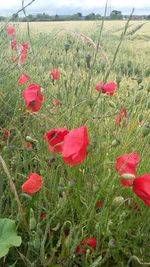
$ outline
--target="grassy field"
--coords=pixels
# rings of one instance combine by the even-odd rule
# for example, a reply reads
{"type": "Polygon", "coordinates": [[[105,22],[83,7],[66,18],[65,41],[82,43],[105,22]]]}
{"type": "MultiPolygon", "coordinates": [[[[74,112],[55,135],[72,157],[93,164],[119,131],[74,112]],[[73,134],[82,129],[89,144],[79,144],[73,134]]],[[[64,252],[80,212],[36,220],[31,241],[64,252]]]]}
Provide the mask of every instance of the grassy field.
{"type": "MultiPolygon", "coordinates": [[[[150,213],[149,204],[145,204],[134,192],[134,185],[124,186],[121,182],[121,174],[116,169],[116,159],[122,155],[137,152],[139,156],[139,160],[134,178],[150,173],[150,45],[149,22],[144,21],[131,21],[125,34],[120,35],[125,30],[126,21],[105,21],[100,36],[101,22],[77,22],[29,23],[29,29],[26,23],[13,23],[16,30],[16,36],[12,37],[7,34],[8,25],[2,24],[0,43],[0,59],[1,63],[0,72],[0,170],[1,179],[0,188],[0,234],[0,267],[19,267],[100,267],[150,266],[150,232],[149,217],[150,213]],[[65,160],[63,154],[48,151],[48,143],[45,139],[45,133],[57,128],[66,128],[70,130],[86,126],[89,138],[89,144],[86,148],[86,160],[83,148],[76,152],[74,157],[80,157],[79,164],[69,165],[65,160]],[[22,93],[32,83],[40,85],[42,90],[36,95],[43,94],[44,98],[41,108],[36,112],[32,112],[36,101],[32,99],[30,109],[26,103],[22,93]],[[43,180],[42,187],[35,193],[26,192],[21,188],[31,173],[35,173],[41,176],[43,180]],[[112,82],[118,86],[113,96],[104,92],[104,87],[98,92],[95,88],[102,81],[106,84],[112,82]],[[24,41],[29,43],[29,51],[25,51],[25,61],[22,65],[20,57],[24,41]],[[18,80],[23,73],[30,77],[30,83],[18,85],[18,80]],[[8,228],[4,229],[4,217],[16,223],[17,231],[11,228],[8,222],[8,228]],[[59,71],[60,77],[55,80],[51,73],[56,67],[59,71]],[[18,44],[15,51],[10,45],[10,41],[15,38],[18,44]],[[21,245],[16,240],[16,232],[21,238],[21,245]],[[59,100],[62,104],[56,105],[55,100],[59,100]],[[97,42],[100,42],[100,47],[97,51],[97,42]],[[8,241],[6,248],[4,240],[8,241]],[[10,233],[11,239],[6,234],[10,233]],[[92,237],[92,241],[86,241],[92,237]],[[96,43],[95,48],[92,40],[96,43]]],[[[79,133],[75,139],[73,135],[66,149],[74,151],[76,146],[86,146],[85,140],[79,140],[79,133]]],[[[150,201],[150,182],[143,190],[147,190],[144,196],[150,201]]],[[[126,173],[134,174],[129,169],[136,170],[133,162],[126,173]]],[[[53,134],[54,139],[58,136],[53,134]]]]}

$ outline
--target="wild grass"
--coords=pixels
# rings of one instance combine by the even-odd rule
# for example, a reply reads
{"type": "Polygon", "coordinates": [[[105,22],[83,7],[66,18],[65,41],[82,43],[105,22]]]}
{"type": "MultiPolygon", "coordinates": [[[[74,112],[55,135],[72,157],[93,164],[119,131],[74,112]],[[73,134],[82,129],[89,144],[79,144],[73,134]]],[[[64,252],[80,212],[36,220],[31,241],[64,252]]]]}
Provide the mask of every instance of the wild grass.
{"type": "MultiPolygon", "coordinates": [[[[141,36],[141,40],[125,38],[121,46],[107,81],[118,81],[118,90],[113,97],[101,94],[97,100],[98,93],[95,89],[95,85],[105,78],[109,67],[108,61],[98,53],[91,74],[91,70],[87,63],[87,55],[90,55],[92,61],[95,55],[95,50],[85,42],[69,34],[70,30],[85,38],[91,38],[95,44],[98,38],[99,22],[65,22],[63,23],[30,23],[30,40],[27,32],[25,23],[16,24],[17,32],[17,41],[22,42],[28,40],[30,41],[30,49],[26,64],[22,68],[11,61],[10,41],[4,30],[1,34],[0,47],[0,102],[1,113],[0,120],[0,129],[7,128],[11,134],[7,141],[0,141],[0,154],[4,161],[5,167],[1,165],[0,202],[0,217],[15,219],[19,234],[22,238],[22,245],[18,248],[12,248],[7,256],[1,260],[1,266],[56,267],[60,266],[71,267],[91,267],[102,266],[106,267],[145,266],[150,266],[149,209],[133,192],[131,188],[124,188],[120,182],[119,176],[115,169],[116,158],[126,153],[138,151],[141,160],[137,170],[138,176],[149,172],[150,144],[150,135],[143,136],[144,125],[150,125],[150,89],[149,42],[142,37],[148,32],[149,23],[145,24],[137,33],[141,36]],[[90,145],[87,160],[80,165],[72,167],[65,165],[60,155],[48,152],[47,145],[43,137],[46,132],[52,129],[66,126],[68,129],[77,128],[85,124],[89,129],[90,145]],[[46,99],[40,111],[36,114],[27,111],[23,98],[22,93],[26,86],[18,87],[18,79],[23,72],[31,76],[31,81],[41,85],[46,99]],[[43,176],[44,180],[43,188],[33,196],[22,193],[21,187],[30,172],[36,172],[43,176]],[[96,251],[80,256],[75,253],[76,248],[82,240],[92,236],[96,236],[98,243],[96,251]],[[122,107],[126,107],[128,114],[128,126],[119,128],[116,124],[116,116],[120,111],[122,107]],[[12,194],[8,181],[10,175],[15,186],[23,212],[18,209],[17,197],[12,194]],[[51,77],[51,71],[56,67],[60,70],[61,76],[60,80],[54,83],[51,77]],[[31,136],[33,145],[32,150],[24,147],[27,136],[31,136]],[[52,102],[55,98],[61,100],[61,105],[54,113],[52,102]],[[114,199],[120,196],[125,200],[120,203],[115,203],[114,199]],[[103,200],[103,205],[100,210],[97,206],[97,200],[103,200]],[[134,209],[134,201],[140,206],[140,211],[134,209]],[[46,213],[46,220],[41,220],[41,212],[46,213]],[[65,52],[65,44],[69,44],[69,50],[65,52]],[[119,140],[118,146],[114,146],[115,140],[119,140]],[[56,160],[51,163],[53,156],[56,160]],[[26,221],[27,227],[22,223],[26,221]],[[8,170],[9,175],[3,170],[8,170]],[[129,199],[131,204],[127,204],[129,199]]],[[[118,29],[126,24],[122,22],[105,22],[100,46],[111,63],[120,40],[119,30],[115,34],[112,29],[118,29]]],[[[134,30],[138,22],[131,22],[131,26],[128,31],[134,30]]]]}

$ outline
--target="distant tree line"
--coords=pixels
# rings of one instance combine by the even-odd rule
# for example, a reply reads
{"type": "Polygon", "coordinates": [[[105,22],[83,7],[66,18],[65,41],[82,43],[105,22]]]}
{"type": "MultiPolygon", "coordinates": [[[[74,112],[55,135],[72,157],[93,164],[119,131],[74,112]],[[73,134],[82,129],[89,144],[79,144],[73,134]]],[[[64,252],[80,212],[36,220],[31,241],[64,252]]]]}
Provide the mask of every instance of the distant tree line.
{"type": "MultiPolygon", "coordinates": [[[[28,16],[24,17],[20,17],[14,13],[10,19],[12,21],[17,21],[22,22],[31,21],[29,22],[36,21],[71,21],[90,20],[102,20],[103,18],[104,17],[99,14],[91,13],[85,16],[81,15],[83,14],[79,12],[78,13],[71,15],[59,15],[57,14],[53,16],[50,15],[45,13],[39,13],[35,15],[29,14],[28,16]]],[[[110,15],[106,17],[106,20],[119,20],[128,19],[129,16],[127,15],[122,15],[122,12],[117,10],[113,10],[110,14],[110,15]]],[[[135,20],[150,20],[150,15],[142,15],[144,16],[138,15],[133,15],[132,19],[133,18],[135,20]]],[[[0,21],[2,21],[8,19],[7,17],[1,16],[0,17],[0,21]]]]}

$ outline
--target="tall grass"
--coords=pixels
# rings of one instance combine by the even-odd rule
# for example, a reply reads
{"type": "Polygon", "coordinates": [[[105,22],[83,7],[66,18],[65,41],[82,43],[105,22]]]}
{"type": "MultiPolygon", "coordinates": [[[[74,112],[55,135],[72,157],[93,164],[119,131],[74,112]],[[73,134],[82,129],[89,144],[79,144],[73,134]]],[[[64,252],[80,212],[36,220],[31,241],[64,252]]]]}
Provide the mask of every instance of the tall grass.
{"type": "MultiPolygon", "coordinates": [[[[121,37],[111,35],[104,30],[100,45],[112,63],[111,68],[98,52],[95,58],[95,49],[71,35],[57,29],[47,33],[34,34],[30,31],[30,51],[25,65],[21,67],[11,61],[10,41],[5,27],[1,34],[0,53],[0,99],[1,115],[0,120],[1,138],[3,128],[10,130],[10,136],[6,141],[0,139],[1,182],[0,187],[0,212],[1,218],[10,218],[16,221],[18,232],[22,239],[22,245],[18,248],[12,248],[7,256],[1,259],[1,266],[14,266],[18,267],[27,266],[37,267],[44,266],[86,267],[107,266],[149,266],[150,257],[149,222],[149,209],[133,193],[131,187],[123,187],[115,168],[116,158],[123,154],[138,151],[141,160],[137,170],[138,176],[149,172],[150,142],[150,135],[143,136],[144,125],[150,125],[149,114],[150,110],[149,79],[146,73],[149,67],[142,62],[131,47],[131,40],[123,39],[128,27],[128,23],[121,37]],[[43,136],[49,130],[66,126],[69,129],[77,128],[85,124],[89,129],[90,145],[87,160],[80,165],[72,167],[65,164],[60,155],[48,152],[47,144],[43,136]],[[27,111],[23,98],[22,93],[26,86],[18,86],[18,79],[23,72],[31,76],[31,81],[41,85],[46,99],[40,111],[35,114],[27,111]],[[38,193],[32,196],[25,194],[20,190],[28,175],[33,172],[39,173],[44,179],[44,185],[38,193]],[[95,86],[100,80],[118,82],[118,90],[112,98],[108,95],[100,94],[95,90],[95,86]],[[96,251],[87,250],[86,254],[82,256],[77,255],[76,248],[83,239],[95,236],[98,242],[96,251]],[[126,107],[128,114],[128,122],[127,127],[117,127],[116,122],[116,116],[120,111],[122,107],[126,107]],[[56,67],[60,70],[61,76],[60,80],[54,83],[51,76],[51,71],[56,67]],[[52,101],[58,98],[62,104],[54,111],[52,101]],[[32,148],[25,148],[27,137],[32,139],[32,148]],[[103,201],[102,209],[97,207],[98,199],[103,201]],[[94,64],[87,65],[87,55],[90,55],[90,64],[95,59],[94,64]],[[46,214],[46,218],[42,221],[41,213],[46,214]],[[115,197],[122,197],[123,201],[119,202],[115,197]],[[66,53],[65,47],[67,43],[69,48],[66,53]],[[140,208],[136,209],[137,204],[140,208]]],[[[28,33],[20,31],[18,25],[17,34],[17,39],[20,43],[29,39],[28,33]]],[[[146,50],[140,47],[141,57],[147,62],[146,50]]],[[[97,39],[97,29],[93,29],[92,36],[95,43],[97,39]]],[[[79,35],[85,37],[79,28],[79,35]]]]}

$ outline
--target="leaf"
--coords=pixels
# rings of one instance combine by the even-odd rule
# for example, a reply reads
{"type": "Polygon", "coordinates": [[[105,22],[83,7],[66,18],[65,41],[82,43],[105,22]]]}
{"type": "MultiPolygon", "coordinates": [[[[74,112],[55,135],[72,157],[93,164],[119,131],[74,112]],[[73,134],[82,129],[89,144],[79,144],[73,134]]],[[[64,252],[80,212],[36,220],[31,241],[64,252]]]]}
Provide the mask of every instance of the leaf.
{"type": "Polygon", "coordinates": [[[0,219],[0,258],[5,256],[8,252],[10,248],[14,246],[16,247],[20,246],[22,241],[20,236],[17,236],[15,221],[10,219],[4,218],[2,219],[0,219]]]}

